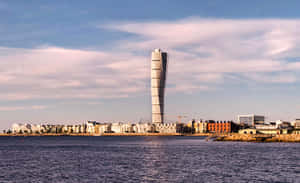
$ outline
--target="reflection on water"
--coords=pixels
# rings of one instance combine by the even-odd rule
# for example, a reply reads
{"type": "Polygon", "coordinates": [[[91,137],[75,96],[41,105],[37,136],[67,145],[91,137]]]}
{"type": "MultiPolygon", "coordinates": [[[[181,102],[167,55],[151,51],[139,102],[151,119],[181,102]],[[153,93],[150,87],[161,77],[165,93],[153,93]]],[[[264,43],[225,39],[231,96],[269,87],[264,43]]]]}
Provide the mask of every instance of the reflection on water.
{"type": "Polygon", "coordinates": [[[0,182],[300,182],[300,172],[299,168],[300,160],[299,154],[300,144],[284,143],[251,143],[229,142],[206,142],[203,137],[24,137],[0,137],[0,182]]]}
{"type": "MultiPolygon", "coordinates": [[[[162,140],[161,142],[160,138],[154,137],[155,138],[147,137],[146,136],[145,141],[146,141],[144,149],[145,150],[143,154],[142,152],[143,160],[143,169],[144,169],[146,173],[142,176],[142,180],[146,181],[147,182],[154,181],[156,180],[155,175],[157,175],[160,173],[159,170],[167,168],[165,163],[159,163],[161,162],[160,160],[167,156],[167,155],[164,148],[162,148],[162,140]],[[159,169],[156,167],[158,166],[162,167],[159,169]]],[[[161,179],[159,180],[165,180],[168,178],[164,176],[159,178],[161,179]]]]}

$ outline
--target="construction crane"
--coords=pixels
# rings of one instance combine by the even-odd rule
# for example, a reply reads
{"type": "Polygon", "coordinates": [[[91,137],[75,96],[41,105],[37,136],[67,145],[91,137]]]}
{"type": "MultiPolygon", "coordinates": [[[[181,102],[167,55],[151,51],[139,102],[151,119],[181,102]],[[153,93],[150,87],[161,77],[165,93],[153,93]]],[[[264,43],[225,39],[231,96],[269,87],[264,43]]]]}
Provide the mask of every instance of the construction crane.
{"type": "Polygon", "coordinates": [[[181,123],[181,119],[183,118],[187,118],[187,116],[178,115],[177,117],[178,119],[178,123],[181,123]]]}
{"type": "Polygon", "coordinates": [[[181,122],[183,118],[187,118],[189,116],[179,115],[166,115],[165,113],[165,116],[172,117],[176,117],[178,119],[177,123],[181,123],[181,122]]]}

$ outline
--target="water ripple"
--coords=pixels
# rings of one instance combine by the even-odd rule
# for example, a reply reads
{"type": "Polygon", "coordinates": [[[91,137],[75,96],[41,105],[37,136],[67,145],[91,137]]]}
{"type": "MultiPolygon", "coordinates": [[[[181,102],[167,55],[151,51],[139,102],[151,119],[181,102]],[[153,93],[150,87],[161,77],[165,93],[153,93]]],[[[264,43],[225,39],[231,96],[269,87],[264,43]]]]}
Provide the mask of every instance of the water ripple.
{"type": "Polygon", "coordinates": [[[89,182],[206,182],[256,182],[300,182],[300,159],[299,154],[300,144],[286,143],[252,143],[230,142],[206,142],[203,137],[24,137],[0,137],[0,182],[52,182],[71,183],[78,182],[82,183],[89,182]]]}

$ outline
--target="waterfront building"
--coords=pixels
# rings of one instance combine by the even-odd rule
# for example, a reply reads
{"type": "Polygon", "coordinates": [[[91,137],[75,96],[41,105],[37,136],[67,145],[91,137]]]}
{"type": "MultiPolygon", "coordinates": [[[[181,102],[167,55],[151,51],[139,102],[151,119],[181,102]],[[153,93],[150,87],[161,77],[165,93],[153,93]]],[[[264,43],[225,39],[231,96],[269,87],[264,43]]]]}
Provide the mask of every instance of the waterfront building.
{"type": "Polygon", "coordinates": [[[195,131],[195,120],[193,120],[189,121],[186,125],[186,129],[183,131],[186,133],[194,133],[195,131]]]}
{"type": "Polygon", "coordinates": [[[295,129],[300,129],[300,119],[297,119],[295,120],[293,125],[295,129]]]}
{"type": "Polygon", "coordinates": [[[67,125],[63,125],[62,130],[63,133],[68,133],[68,126],[67,125]]]}
{"type": "Polygon", "coordinates": [[[261,129],[256,129],[257,133],[262,134],[276,135],[279,134],[288,134],[289,132],[289,130],[287,129],[283,129],[271,128],[267,129],[269,128],[259,128],[261,129]]]}
{"type": "Polygon", "coordinates": [[[74,130],[75,128],[74,133],[80,133],[80,125],[74,125],[74,130]]]}
{"type": "Polygon", "coordinates": [[[54,125],[55,131],[55,133],[62,133],[63,125],[54,125]]]}
{"type": "Polygon", "coordinates": [[[155,126],[155,130],[156,132],[169,134],[174,133],[179,133],[180,131],[180,125],[173,123],[156,123],[155,126]]]}
{"type": "Polygon", "coordinates": [[[228,122],[224,121],[225,122],[220,121],[214,122],[215,121],[212,121],[208,122],[207,126],[207,130],[208,132],[217,133],[229,133],[238,131],[238,125],[237,125],[231,121],[226,121],[228,122]]]}
{"type": "Polygon", "coordinates": [[[43,124],[13,124],[11,129],[12,133],[26,133],[30,134],[35,133],[53,133],[57,134],[66,133],[86,133],[86,126],[85,124],[71,125],[61,125],[43,124]]]}
{"type": "Polygon", "coordinates": [[[15,133],[30,133],[31,131],[31,125],[29,124],[17,124],[15,122],[12,126],[12,132],[15,133]]]}
{"type": "Polygon", "coordinates": [[[18,124],[14,123],[12,126],[11,131],[12,129],[12,133],[19,133],[20,129],[20,124],[18,124]]]}
{"type": "Polygon", "coordinates": [[[47,133],[57,133],[57,129],[56,125],[48,125],[47,133]]]}
{"type": "Polygon", "coordinates": [[[270,130],[277,129],[277,128],[276,124],[256,124],[255,127],[256,129],[261,130],[265,129],[268,130],[266,129],[270,130]]]}
{"type": "Polygon", "coordinates": [[[121,132],[124,133],[133,133],[134,132],[133,127],[133,125],[129,123],[124,123],[126,124],[121,124],[121,132]]]}
{"type": "Polygon", "coordinates": [[[40,133],[41,131],[41,125],[30,125],[30,129],[31,133],[40,133]]]}
{"type": "Polygon", "coordinates": [[[257,124],[264,124],[265,118],[264,116],[258,115],[250,114],[248,115],[238,115],[238,122],[240,125],[251,126],[255,126],[257,124]]]}
{"type": "MultiPolygon", "coordinates": [[[[73,130],[71,130],[73,134],[74,133],[78,133],[76,129],[76,126],[74,125],[73,124],[71,129],[73,130]]],[[[92,133],[94,132],[89,132],[92,133]]]]}
{"type": "Polygon", "coordinates": [[[72,125],[67,125],[67,133],[73,133],[72,125]]]}
{"type": "Polygon", "coordinates": [[[86,133],[86,124],[81,124],[80,127],[80,133],[86,133]]]}
{"type": "Polygon", "coordinates": [[[122,123],[118,122],[120,123],[112,123],[111,126],[111,131],[115,133],[122,133],[122,131],[121,127],[122,123]]]}
{"type": "Polygon", "coordinates": [[[284,129],[285,128],[291,128],[292,126],[290,122],[281,120],[276,120],[275,122],[276,128],[284,129]]]}
{"type": "Polygon", "coordinates": [[[62,130],[59,130],[62,128],[61,125],[48,125],[30,124],[13,124],[12,127],[12,132],[15,133],[58,133],[62,130]]]}
{"type": "Polygon", "coordinates": [[[159,124],[164,122],[164,94],[166,78],[167,68],[167,53],[163,52],[159,49],[155,49],[152,53],[151,70],[151,85],[152,105],[152,121],[153,123],[157,123],[159,124]]]}
{"type": "Polygon", "coordinates": [[[287,134],[291,132],[292,131],[292,127],[291,127],[289,122],[284,122],[280,120],[277,121],[273,123],[272,122],[269,124],[256,124],[255,127],[257,131],[257,133],[266,134],[287,134]]]}
{"type": "Polygon", "coordinates": [[[95,125],[98,124],[96,121],[87,121],[86,124],[86,133],[95,133],[95,125]]]}
{"type": "Polygon", "coordinates": [[[100,124],[99,131],[100,134],[109,133],[112,131],[111,128],[111,124],[100,124]]]}
{"type": "Polygon", "coordinates": [[[209,123],[202,121],[197,121],[195,124],[195,133],[207,133],[207,124],[209,123]]]}
{"type": "Polygon", "coordinates": [[[100,135],[106,133],[111,133],[111,124],[103,123],[98,123],[96,124],[95,125],[95,133],[96,135],[100,135]]]}
{"type": "Polygon", "coordinates": [[[293,128],[290,122],[280,120],[276,120],[276,121],[268,123],[269,124],[256,124],[255,127],[257,129],[287,129],[291,130],[293,128]]]}
{"type": "Polygon", "coordinates": [[[133,125],[133,129],[134,133],[150,133],[155,131],[155,127],[154,124],[148,123],[138,123],[133,125]]]}
{"type": "Polygon", "coordinates": [[[134,125],[130,123],[124,123],[118,122],[120,123],[112,123],[111,126],[111,131],[114,133],[134,133],[134,125]]]}
{"type": "Polygon", "coordinates": [[[189,121],[187,125],[190,129],[191,128],[192,133],[207,133],[207,124],[209,123],[201,120],[196,121],[192,120],[194,121],[189,121]]]}
{"type": "Polygon", "coordinates": [[[41,127],[40,132],[42,133],[46,133],[46,129],[47,131],[46,126],[47,125],[42,124],[41,127]]]}

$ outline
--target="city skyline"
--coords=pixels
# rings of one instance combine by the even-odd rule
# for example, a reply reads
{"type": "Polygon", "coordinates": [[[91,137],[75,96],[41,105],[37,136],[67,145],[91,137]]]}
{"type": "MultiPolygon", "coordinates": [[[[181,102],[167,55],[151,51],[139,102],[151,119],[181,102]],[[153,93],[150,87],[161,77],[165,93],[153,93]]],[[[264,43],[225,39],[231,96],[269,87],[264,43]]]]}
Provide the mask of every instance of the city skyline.
{"type": "Polygon", "coordinates": [[[176,121],[178,115],[188,116],[189,119],[198,118],[236,121],[239,114],[253,114],[264,115],[271,120],[293,120],[300,117],[299,75],[300,71],[299,38],[297,28],[300,24],[299,2],[290,0],[290,4],[270,1],[232,2],[220,1],[201,2],[191,1],[183,7],[181,1],[159,1],[145,2],[136,1],[126,2],[94,2],[90,4],[75,0],[72,5],[65,1],[53,1],[45,3],[33,0],[25,2],[16,2],[0,1],[0,69],[0,129],[7,129],[14,122],[71,122],[76,123],[89,120],[106,121],[137,121],[144,120],[151,121],[151,104],[150,79],[151,51],[158,47],[167,52],[171,63],[168,68],[168,81],[166,86],[165,121],[176,121]]]}

